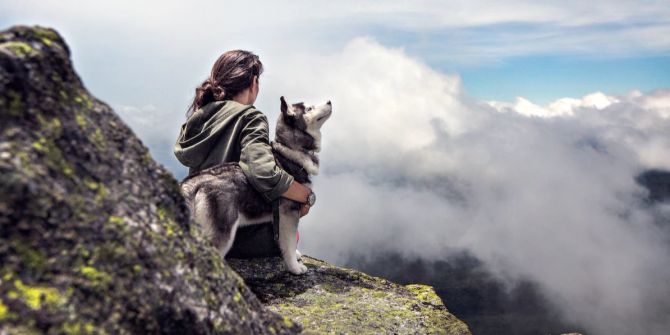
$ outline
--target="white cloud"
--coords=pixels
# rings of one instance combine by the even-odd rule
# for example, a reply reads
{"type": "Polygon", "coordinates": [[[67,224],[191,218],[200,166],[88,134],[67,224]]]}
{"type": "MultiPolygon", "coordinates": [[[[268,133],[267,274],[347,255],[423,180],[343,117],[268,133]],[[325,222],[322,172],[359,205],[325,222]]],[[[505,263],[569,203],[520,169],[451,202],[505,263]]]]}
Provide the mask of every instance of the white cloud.
{"type": "Polygon", "coordinates": [[[401,252],[407,255],[434,259],[453,249],[467,249],[504,277],[536,280],[567,317],[586,325],[595,334],[657,333],[669,323],[654,319],[670,302],[654,296],[669,293],[668,247],[648,211],[638,205],[645,192],[633,179],[646,168],[670,168],[670,122],[666,115],[669,90],[612,97],[598,92],[579,99],[562,99],[543,107],[523,99],[496,109],[463,94],[458,77],[441,74],[407,56],[401,49],[388,49],[367,38],[353,40],[340,53],[322,57],[304,55],[290,58],[274,75],[292,79],[291,84],[281,89],[290,97],[303,97],[312,103],[332,99],[335,113],[324,128],[323,171],[314,184],[320,200],[302,225],[301,243],[306,252],[335,261],[343,261],[349,253],[401,252]]]}
{"type": "MultiPolygon", "coordinates": [[[[181,117],[177,118],[169,117],[170,114],[181,114],[181,110],[179,113],[172,113],[168,110],[161,109],[153,105],[148,105],[141,107],[137,107],[125,105],[114,105],[113,108],[124,121],[150,150],[153,157],[160,162],[170,162],[175,160],[172,149],[178,135],[181,117]]],[[[168,164],[167,167],[174,171],[176,166],[168,164]]]]}
{"type": "Polygon", "coordinates": [[[501,112],[513,112],[528,116],[546,117],[565,116],[574,116],[575,111],[581,108],[594,108],[600,110],[620,101],[615,97],[606,95],[601,92],[596,92],[585,96],[581,99],[567,98],[559,99],[551,103],[546,107],[539,106],[522,97],[517,97],[513,103],[494,101],[487,102],[488,105],[501,112]]]}
{"type": "MultiPolygon", "coordinates": [[[[363,34],[377,34],[393,40],[396,33],[413,35],[402,43],[411,45],[430,59],[442,58],[464,63],[475,61],[500,61],[503,57],[556,53],[568,53],[600,56],[609,55],[628,55],[641,52],[666,53],[670,48],[670,8],[664,1],[550,1],[510,0],[502,2],[478,1],[357,1],[319,2],[306,0],[277,2],[273,1],[141,1],[92,2],[76,0],[54,1],[14,1],[0,0],[3,10],[0,16],[1,21],[47,24],[87,42],[86,48],[105,48],[111,44],[128,46],[138,53],[149,54],[149,60],[166,53],[182,56],[197,54],[207,57],[233,45],[274,54],[287,51],[287,47],[335,51],[351,38],[363,34]]],[[[164,55],[170,59],[179,57],[164,55]]]]}
{"type": "MultiPolygon", "coordinates": [[[[668,310],[670,272],[665,265],[668,259],[667,234],[658,232],[650,213],[637,205],[643,191],[632,179],[645,168],[670,168],[670,91],[635,92],[619,97],[598,92],[579,98],[562,98],[543,107],[520,97],[514,103],[477,101],[463,92],[458,76],[441,74],[406,54],[403,49],[383,47],[370,38],[356,38],[335,54],[321,54],[300,50],[273,58],[263,81],[263,96],[257,106],[277,106],[274,97],[284,95],[291,101],[302,100],[317,103],[332,99],[335,113],[323,130],[322,172],[314,184],[320,201],[301,225],[301,247],[305,252],[339,263],[353,253],[371,254],[392,251],[434,260],[455,249],[467,249],[501,277],[533,279],[569,319],[579,322],[595,334],[662,333],[668,325],[658,312],[668,310]]],[[[161,108],[151,105],[141,108],[117,106],[118,111],[152,148],[160,147],[159,160],[166,162],[184,111],[175,111],[169,118],[161,108]]],[[[273,118],[277,112],[271,107],[263,109],[273,118]]]]}

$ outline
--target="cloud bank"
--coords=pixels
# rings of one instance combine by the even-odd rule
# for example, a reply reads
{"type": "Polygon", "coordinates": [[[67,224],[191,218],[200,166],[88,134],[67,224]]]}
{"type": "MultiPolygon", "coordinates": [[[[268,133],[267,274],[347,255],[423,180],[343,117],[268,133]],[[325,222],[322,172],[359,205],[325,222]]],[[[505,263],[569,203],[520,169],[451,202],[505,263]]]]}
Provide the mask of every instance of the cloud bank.
{"type": "Polygon", "coordinates": [[[670,169],[670,89],[612,97],[598,92],[579,99],[562,99],[543,107],[521,98],[511,103],[478,101],[464,94],[458,77],[438,73],[400,50],[387,48],[366,37],[351,41],[340,53],[321,57],[293,56],[276,76],[292,79],[282,91],[290,100],[299,97],[313,103],[332,99],[335,113],[323,130],[322,172],[314,184],[320,200],[301,224],[301,246],[307,253],[342,263],[349,255],[399,252],[407,256],[435,259],[455,250],[468,250],[503,279],[533,279],[563,312],[566,319],[585,325],[594,334],[663,333],[670,323],[662,317],[670,308],[670,281],[668,234],[642,202],[646,192],[633,179],[647,168],[670,169]]]}

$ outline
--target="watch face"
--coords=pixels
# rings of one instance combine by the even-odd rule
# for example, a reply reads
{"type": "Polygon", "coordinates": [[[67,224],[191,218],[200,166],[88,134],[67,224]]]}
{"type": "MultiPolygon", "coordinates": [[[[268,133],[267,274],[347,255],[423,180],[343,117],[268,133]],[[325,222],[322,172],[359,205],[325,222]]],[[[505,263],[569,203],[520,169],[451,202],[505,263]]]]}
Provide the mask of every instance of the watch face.
{"type": "Polygon", "coordinates": [[[313,206],[316,200],[316,197],[314,193],[310,193],[308,197],[308,202],[310,206],[313,206]]]}

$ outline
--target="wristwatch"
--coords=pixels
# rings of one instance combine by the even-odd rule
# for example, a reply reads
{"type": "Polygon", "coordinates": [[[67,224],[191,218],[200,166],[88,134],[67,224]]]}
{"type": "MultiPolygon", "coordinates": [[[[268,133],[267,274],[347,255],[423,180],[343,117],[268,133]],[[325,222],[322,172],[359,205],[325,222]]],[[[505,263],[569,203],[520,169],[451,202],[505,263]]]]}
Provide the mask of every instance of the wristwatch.
{"type": "Polygon", "coordinates": [[[316,196],[314,192],[312,191],[311,191],[307,198],[307,203],[310,207],[314,205],[316,200],[316,196]]]}

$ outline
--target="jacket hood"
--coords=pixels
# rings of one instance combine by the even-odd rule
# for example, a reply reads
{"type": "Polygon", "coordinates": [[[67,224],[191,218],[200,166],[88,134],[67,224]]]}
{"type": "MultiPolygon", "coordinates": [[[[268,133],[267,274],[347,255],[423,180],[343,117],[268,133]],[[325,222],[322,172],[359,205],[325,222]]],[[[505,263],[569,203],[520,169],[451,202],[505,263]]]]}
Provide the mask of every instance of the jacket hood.
{"type": "Polygon", "coordinates": [[[232,100],[224,100],[222,101],[215,101],[201,107],[194,112],[181,127],[180,133],[173,149],[176,158],[184,165],[190,168],[194,168],[200,166],[205,159],[209,156],[210,151],[215,145],[223,131],[230,122],[242,113],[254,107],[253,105],[245,105],[232,100]]]}

